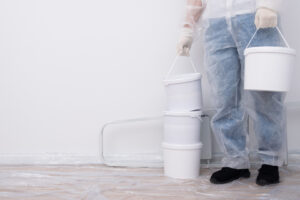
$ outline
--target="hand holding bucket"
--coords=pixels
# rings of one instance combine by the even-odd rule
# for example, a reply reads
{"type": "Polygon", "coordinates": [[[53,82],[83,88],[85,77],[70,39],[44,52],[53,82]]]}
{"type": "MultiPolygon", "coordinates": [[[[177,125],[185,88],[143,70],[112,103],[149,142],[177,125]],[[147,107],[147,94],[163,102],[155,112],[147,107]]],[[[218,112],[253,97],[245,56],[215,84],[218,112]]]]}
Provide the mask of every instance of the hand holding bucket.
{"type": "Polygon", "coordinates": [[[248,48],[251,43],[256,35],[259,29],[256,30],[256,31],[250,40],[244,52],[245,58],[245,79],[244,90],[268,91],[281,92],[286,92],[290,90],[292,76],[295,62],[296,52],[293,48],[292,50],[281,32],[277,26],[276,28],[282,38],[284,42],[287,47],[278,47],[270,46],[254,47],[248,48]]]}
{"type": "MultiPolygon", "coordinates": [[[[176,64],[177,63],[179,58],[182,57],[186,58],[185,57],[187,56],[179,56],[177,55],[174,60],[170,68],[165,77],[165,81],[166,80],[170,79],[170,77],[175,68],[176,64]]],[[[199,74],[196,68],[194,63],[190,57],[187,57],[190,63],[190,65],[192,68],[194,72],[194,73],[199,74]]]]}

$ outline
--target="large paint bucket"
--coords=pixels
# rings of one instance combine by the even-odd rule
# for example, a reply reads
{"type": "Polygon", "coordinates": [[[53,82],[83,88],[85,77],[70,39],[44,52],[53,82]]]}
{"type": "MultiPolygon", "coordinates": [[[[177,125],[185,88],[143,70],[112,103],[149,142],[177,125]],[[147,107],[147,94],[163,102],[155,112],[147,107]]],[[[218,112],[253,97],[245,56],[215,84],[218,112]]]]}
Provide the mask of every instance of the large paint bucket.
{"type": "Polygon", "coordinates": [[[202,107],[202,99],[201,78],[201,74],[197,72],[197,71],[191,59],[189,59],[194,70],[194,73],[188,73],[177,75],[170,76],[170,75],[174,68],[178,57],[176,57],[173,64],[170,69],[164,81],[166,91],[167,101],[167,110],[176,111],[183,111],[200,110],[202,107]]]}
{"type": "Polygon", "coordinates": [[[163,149],[164,163],[164,174],[169,177],[173,178],[182,179],[194,179],[198,177],[199,177],[200,171],[200,166],[201,152],[202,144],[200,143],[196,144],[184,145],[177,145],[173,144],[163,143],[162,145],[163,149]]]}
{"type": "Polygon", "coordinates": [[[201,117],[202,113],[199,111],[193,111],[179,112],[167,111],[166,113],[165,111],[164,124],[164,142],[171,144],[181,144],[179,145],[193,144],[200,143],[201,121],[201,117]]]}
{"type": "MultiPolygon", "coordinates": [[[[280,31],[277,26],[277,29],[282,37],[287,46],[288,47],[274,47],[270,46],[246,48],[244,53],[245,57],[245,77],[244,90],[270,91],[281,92],[286,92],[290,90],[292,77],[295,65],[296,50],[290,48],[287,42],[284,37],[280,31]]],[[[253,39],[257,32],[256,31],[247,46],[248,47],[253,39]]]]}

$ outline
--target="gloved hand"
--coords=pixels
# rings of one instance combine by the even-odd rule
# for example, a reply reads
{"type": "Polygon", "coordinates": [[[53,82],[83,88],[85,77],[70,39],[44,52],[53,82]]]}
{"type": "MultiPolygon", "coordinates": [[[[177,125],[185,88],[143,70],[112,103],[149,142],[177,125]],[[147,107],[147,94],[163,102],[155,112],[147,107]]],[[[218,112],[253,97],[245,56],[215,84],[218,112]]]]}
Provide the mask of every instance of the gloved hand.
{"type": "Polygon", "coordinates": [[[177,44],[177,54],[181,56],[188,56],[191,54],[189,54],[193,41],[193,32],[192,28],[186,27],[185,26],[182,30],[181,35],[177,44]]]}
{"type": "Polygon", "coordinates": [[[257,9],[255,19],[255,24],[257,29],[260,28],[269,28],[276,27],[278,22],[277,21],[278,15],[277,17],[277,12],[271,9],[262,7],[257,9]]]}

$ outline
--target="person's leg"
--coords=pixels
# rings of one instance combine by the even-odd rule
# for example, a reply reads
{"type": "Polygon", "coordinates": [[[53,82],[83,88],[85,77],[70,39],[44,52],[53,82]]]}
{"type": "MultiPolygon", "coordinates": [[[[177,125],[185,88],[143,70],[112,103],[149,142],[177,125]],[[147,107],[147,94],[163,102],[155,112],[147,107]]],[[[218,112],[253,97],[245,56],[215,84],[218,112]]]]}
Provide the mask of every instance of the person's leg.
{"type": "Polygon", "coordinates": [[[246,146],[246,139],[247,133],[245,123],[245,113],[241,103],[241,66],[236,46],[229,29],[225,18],[221,18],[217,19],[210,19],[207,23],[204,39],[206,59],[206,69],[209,82],[213,97],[216,102],[216,113],[213,117],[211,123],[212,128],[220,147],[224,153],[223,166],[226,168],[215,174],[213,174],[211,181],[215,183],[225,183],[243,176],[247,177],[251,176],[249,172],[243,173],[237,169],[244,169],[249,168],[248,153],[246,146]],[[216,177],[217,181],[213,180],[216,177]]]}
{"type": "Polygon", "coordinates": [[[258,146],[258,151],[262,164],[274,165],[275,166],[280,166],[283,164],[283,160],[282,156],[284,136],[286,132],[286,124],[284,103],[284,99],[285,95],[279,92],[249,92],[248,99],[248,111],[252,118],[254,123],[254,130],[257,136],[258,146]]]}
{"type": "MultiPolygon", "coordinates": [[[[283,162],[282,153],[283,155],[283,142],[285,138],[286,130],[286,120],[284,104],[284,93],[277,92],[255,91],[245,91],[244,99],[247,111],[254,123],[254,129],[258,143],[258,153],[262,163],[262,167],[258,179],[263,178],[270,180],[269,182],[275,183],[279,181],[278,168],[277,166],[281,166],[283,162]],[[261,175],[266,173],[271,175],[271,178],[266,177],[261,175]]],[[[243,67],[244,69],[244,57],[243,52],[256,29],[254,23],[254,14],[236,16],[233,20],[233,25],[236,29],[235,35],[237,40],[239,43],[238,49],[243,67]]],[[[275,28],[270,28],[268,29],[259,29],[251,45],[252,46],[279,46],[283,44],[279,34],[275,28]]],[[[258,185],[261,181],[257,181],[258,185]]]]}
{"type": "Polygon", "coordinates": [[[258,154],[262,163],[262,167],[259,169],[259,173],[255,182],[259,185],[265,185],[277,183],[279,182],[279,174],[278,167],[283,165],[283,155],[284,151],[283,144],[285,140],[286,130],[286,118],[284,104],[284,93],[276,92],[257,92],[253,91],[248,93],[247,98],[248,104],[248,109],[249,114],[253,120],[254,124],[254,130],[256,134],[258,145],[258,154]]]}

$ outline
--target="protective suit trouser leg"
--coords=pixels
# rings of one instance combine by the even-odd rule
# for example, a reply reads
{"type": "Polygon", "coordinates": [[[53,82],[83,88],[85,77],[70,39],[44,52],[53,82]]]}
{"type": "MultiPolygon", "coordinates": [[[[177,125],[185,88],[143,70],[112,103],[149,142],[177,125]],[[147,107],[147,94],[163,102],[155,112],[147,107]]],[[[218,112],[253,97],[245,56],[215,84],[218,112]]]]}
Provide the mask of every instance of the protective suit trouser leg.
{"type": "Polygon", "coordinates": [[[285,109],[283,105],[284,98],[284,94],[280,93],[268,92],[256,92],[252,91],[247,94],[247,110],[253,120],[254,124],[254,132],[255,130],[258,146],[258,154],[263,164],[267,164],[276,166],[280,166],[283,164],[284,148],[286,132],[286,128],[285,109]]]}
{"type": "MultiPolygon", "coordinates": [[[[253,121],[255,133],[258,145],[258,154],[263,164],[266,164],[279,166],[283,165],[286,140],[286,115],[284,103],[285,93],[279,92],[253,91],[244,90],[244,102],[245,108],[250,117],[253,121]]],[[[236,39],[242,67],[244,70],[244,51],[249,41],[256,30],[254,23],[255,14],[247,14],[243,15],[239,15],[232,18],[232,32],[236,39]]],[[[262,29],[258,30],[257,34],[250,46],[285,46],[278,32],[275,28],[269,28],[267,29],[262,29]]],[[[242,72],[242,80],[244,74],[242,72]]]]}
{"type": "Polygon", "coordinates": [[[225,154],[223,161],[224,166],[235,168],[249,168],[248,153],[246,146],[246,140],[247,132],[245,124],[246,124],[246,116],[244,108],[242,104],[242,96],[241,65],[237,48],[231,32],[228,28],[227,22],[225,18],[209,19],[205,33],[206,65],[206,69],[217,111],[213,117],[211,122],[211,126],[215,134],[220,147],[225,154]]]}
{"type": "MultiPolygon", "coordinates": [[[[254,129],[257,137],[259,148],[259,154],[264,164],[281,165],[280,153],[282,152],[282,146],[283,136],[285,132],[285,118],[283,102],[285,94],[273,92],[246,91],[243,89],[244,57],[243,52],[256,29],[254,23],[254,14],[246,14],[242,15],[238,15],[228,20],[224,18],[210,19],[206,23],[207,25],[204,37],[206,54],[206,68],[208,77],[211,87],[213,96],[216,101],[216,107],[217,111],[213,118],[211,123],[212,127],[220,146],[225,153],[223,161],[224,166],[241,169],[249,167],[248,150],[246,145],[247,137],[247,125],[248,113],[254,121],[254,129]]],[[[258,30],[257,39],[253,40],[253,45],[258,46],[268,45],[277,46],[281,44],[279,36],[275,29],[258,30]]]]}

